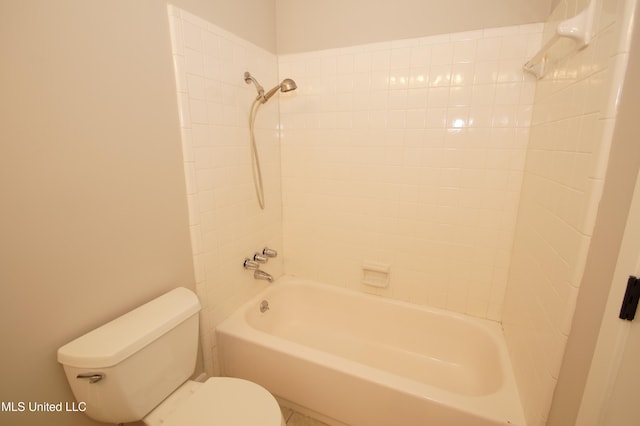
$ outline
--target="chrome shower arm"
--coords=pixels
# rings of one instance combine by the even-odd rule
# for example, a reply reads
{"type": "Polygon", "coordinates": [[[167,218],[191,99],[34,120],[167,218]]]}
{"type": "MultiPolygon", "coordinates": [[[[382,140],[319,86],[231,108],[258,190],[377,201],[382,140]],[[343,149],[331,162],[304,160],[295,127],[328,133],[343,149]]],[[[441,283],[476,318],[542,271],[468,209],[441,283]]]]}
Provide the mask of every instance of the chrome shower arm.
{"type": "Polygon", "coordinates": [[[244,74],[244,79],[246,84],[248,84],[253,83],[255,86],[258,93],[258,95],[256,99],[261,99],[264,104],[264,90],[263,88],[253,76],[247,71],[244,74]]]}

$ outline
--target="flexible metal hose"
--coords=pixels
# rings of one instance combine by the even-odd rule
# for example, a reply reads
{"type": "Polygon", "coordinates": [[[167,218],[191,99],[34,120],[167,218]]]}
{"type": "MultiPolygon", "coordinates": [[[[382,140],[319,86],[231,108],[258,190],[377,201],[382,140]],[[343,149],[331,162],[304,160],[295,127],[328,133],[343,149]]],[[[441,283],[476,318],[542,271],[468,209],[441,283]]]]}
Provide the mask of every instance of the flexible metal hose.
{"type": "Polygon", "coordinates": [[[261,209],[264,210],[265,203],[264,198],[264,192],[259,158],[255,138],[255,132],[254,128],[257,111],[262,103],[260,98],[256,98],[253,103],[250,110],[249,120],[250,142],[250,146],[252,162],[252,171],[254,186],[256,193],[258,203],[261,209]]]}

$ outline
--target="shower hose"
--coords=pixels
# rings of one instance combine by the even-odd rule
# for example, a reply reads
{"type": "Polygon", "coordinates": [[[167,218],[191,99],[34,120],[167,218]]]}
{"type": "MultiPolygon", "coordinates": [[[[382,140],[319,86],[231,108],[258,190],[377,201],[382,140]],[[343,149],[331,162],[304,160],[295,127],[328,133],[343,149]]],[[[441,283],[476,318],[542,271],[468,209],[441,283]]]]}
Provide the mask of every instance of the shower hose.
{"type": "Polygon", "coordinates": [[[249,120],[250,142],[253,181],[257,199],[260,209],[264,210],[265,201],[264,200],[264,193],[261,170],[259,158],[255,138],[255,132],[254,128],[257,111],[262,103],[260,98],[256,98],[253,103],[250,110],[249,120]]]}

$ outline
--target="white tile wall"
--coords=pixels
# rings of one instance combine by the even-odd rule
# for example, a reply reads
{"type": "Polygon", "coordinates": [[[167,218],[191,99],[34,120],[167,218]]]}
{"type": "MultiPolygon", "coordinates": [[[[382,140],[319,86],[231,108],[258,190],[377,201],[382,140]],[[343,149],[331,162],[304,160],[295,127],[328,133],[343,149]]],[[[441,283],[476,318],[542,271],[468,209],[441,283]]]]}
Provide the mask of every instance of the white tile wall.
{"type": "Polygon", "coordinates": [[[404,40],[279,57],[280,76],[296,79],[299,89],[295,95],[281,101],[282,157],[285,264],[287,272],[342,286],[371,291],[360,284],[361,264],[369,260],[391,265],[390,288],[377,292],[392,297],[498,320],[501,316],[536,82],[521,71],[522,64],[540,47],[543,25],[538,24],[404,40]]]}
{"type": "MultiPolygon", "coordinates": [[[[242,268],[243,259],[266,246],[282,250],[282,226],[280,156],[278,137],[278,106],[275,100],[260,108],[256,122],[256,136],[265,186],[266,210],[260,211],[255,197],[250,160],[248,122],[249,108],[256,95],[254,87],[245,84],[243,74],[249,70],[267,89],[277,83],[277,60],[275,56],[179,8],[168,6],[176,77],[193,251],[198,293],[202,304],[201,329],[206,369],[209,374],[214,374],[215,325],[251,296],[264,288],[265,282],[254,280],[251,272],[242,268]]],[[[282,259],[271,259],[263,269],[277,277],[282,274],[282,259]]]]}
{"type": "MultiPolygon", "coordinates": [[[[572,53],[553,64],[544,79],[540,80],[537,87],[527,159],[504,311],[503,324],[529,426],[545,425],[575,307],[605,175],[613,126],[615,121],[616,95],[621,84],[626,62],[624,0],[598,0],[598,30],[592,43],[582,51],[572,53]]],[[[559,4],[545,27],[545,36],[554,29],[557,22],[574,15],[586,5],[586,1],[564,1],[559,4]]]]}

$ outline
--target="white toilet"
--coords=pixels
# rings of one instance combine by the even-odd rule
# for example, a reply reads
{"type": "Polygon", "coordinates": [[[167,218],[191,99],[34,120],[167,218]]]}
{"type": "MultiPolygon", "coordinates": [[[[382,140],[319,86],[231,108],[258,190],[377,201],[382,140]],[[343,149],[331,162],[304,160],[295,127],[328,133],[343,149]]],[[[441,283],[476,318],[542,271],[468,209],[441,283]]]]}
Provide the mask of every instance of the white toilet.
{"type": "Polygon", "coordinates": [[[94,330],[61,347],[58,351],[58,361],[62,364],[74,395],[78,401],[86,404],[86,414],[96,420],[109,423],[124,423],[142,420],[146,425],[179,426],[211,426],[215,425],[236,426],[285,426],[277,401],[267,390],[256,384],[242,379],[215,377],[203,383],[188,380],[195,368],[198,344],[198,314],[200,306],[197,296],[187,288],[177,288],[94,330]]]}

